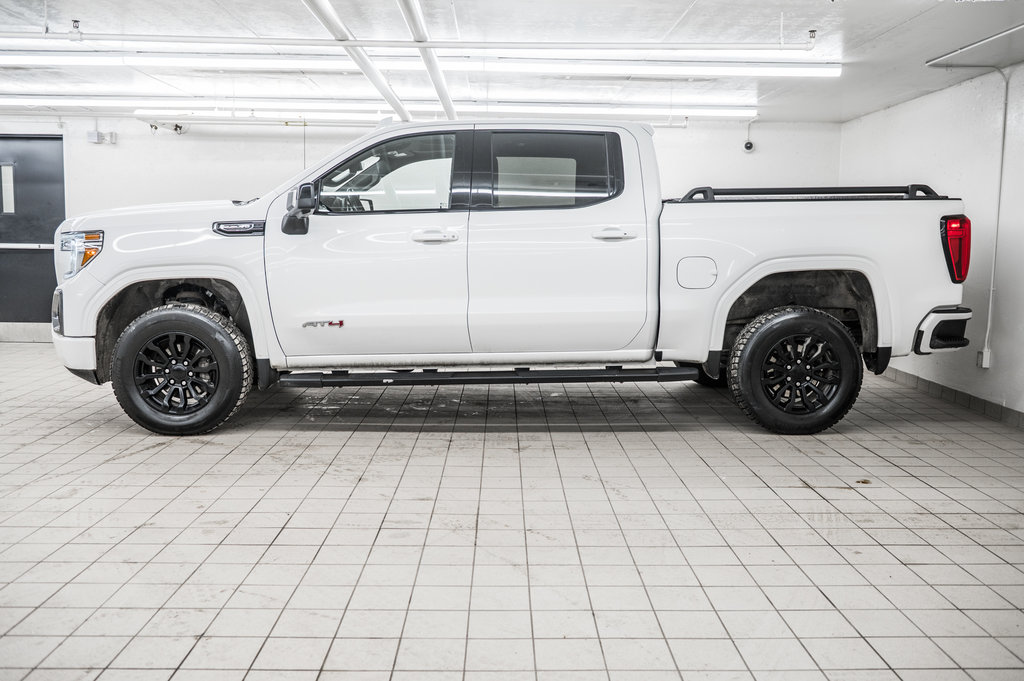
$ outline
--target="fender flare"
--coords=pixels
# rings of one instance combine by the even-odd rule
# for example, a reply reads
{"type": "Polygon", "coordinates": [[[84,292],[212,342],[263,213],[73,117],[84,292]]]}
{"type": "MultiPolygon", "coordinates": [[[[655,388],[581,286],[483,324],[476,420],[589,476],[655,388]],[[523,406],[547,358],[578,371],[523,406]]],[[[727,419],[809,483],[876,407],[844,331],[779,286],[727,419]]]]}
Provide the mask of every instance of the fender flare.
{"type": "Polygon", "coordinates": [[[205,266],[202,271],[181,269],[176,267],[161,266],[137,268],[124,271],[104,283],[99,293],[90,299],[84,310],[85,323],[91,328],[96,329],[100,312],[111,300],[132,285],[152,281],[188,279],[209,279],[220,280],[232,285],[241,296],[252,330],[252,348],[256,358],[269,358],[273,364],[283,363],[284,355],[273,333],[269,305],[265,295],[260,296],[256,287],[237,269],[224,266],[205,266]]]}
{"type": "Polygon", "coordinates": [[[866,278],[872,289],[877,319],[878,347],[891,346],[893,341],[894,311],[891,306],[892,300],[882,272],[872,261],[864,258],[845,256],[777,258],[762,262],[750,269],[730,285],[719,299],[713,316],[708,347],[712,351],[722,351],[729,312],[738,299],[749,289],[763,279],[771,275],[802,271],[814,271],[837,270],[858,272],[866,278]]]}

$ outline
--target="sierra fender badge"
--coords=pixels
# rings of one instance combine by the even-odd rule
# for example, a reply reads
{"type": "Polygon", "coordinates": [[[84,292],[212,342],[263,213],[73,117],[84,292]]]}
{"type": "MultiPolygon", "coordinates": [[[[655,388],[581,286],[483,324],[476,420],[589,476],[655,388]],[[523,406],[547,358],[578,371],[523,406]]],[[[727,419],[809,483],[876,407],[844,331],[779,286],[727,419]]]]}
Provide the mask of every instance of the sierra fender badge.
{"type": "Polygon", "coordinates": [[[344,320],[338,320],[336,321],[310,321],[302,323],[302,328],[335,327],[344,327],[344,320]]]}

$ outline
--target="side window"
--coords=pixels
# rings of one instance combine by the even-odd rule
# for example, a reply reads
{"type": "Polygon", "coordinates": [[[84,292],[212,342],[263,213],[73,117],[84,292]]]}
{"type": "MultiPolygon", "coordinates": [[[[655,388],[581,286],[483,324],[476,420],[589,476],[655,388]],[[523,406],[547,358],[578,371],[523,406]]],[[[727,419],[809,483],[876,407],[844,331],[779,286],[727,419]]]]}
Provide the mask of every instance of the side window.
{"type": "Polygon", "coordinates": [[[621,160],[617,135],[601,133],[524,132],[494,132],[491,136],[491,167],[493,187],[493,208],[533,208],[578,207],[594,204],[614,196],[618,188],[616,177],[621,177],[621,160]]]}
{"type": "Polygon", "coordinates": [[[400,211],[419,210],[444,210],[449,208],[452,170],[456,136],[452,133],[410,136],[387,141],[360,154],[330,171],[318,183],[318,212],[329,213],[400,211]]]}

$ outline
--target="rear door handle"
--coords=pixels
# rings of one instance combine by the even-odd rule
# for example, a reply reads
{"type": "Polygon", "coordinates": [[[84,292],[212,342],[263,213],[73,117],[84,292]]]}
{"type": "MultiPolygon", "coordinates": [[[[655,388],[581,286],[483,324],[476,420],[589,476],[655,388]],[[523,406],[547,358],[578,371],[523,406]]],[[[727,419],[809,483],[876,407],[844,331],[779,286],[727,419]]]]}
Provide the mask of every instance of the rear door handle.
{"type": "Polygon", "coordinates": [[[460,237],[457,233],[445,230],[432,229],[413,231],[412,240],[421,243],[441,243],[457,241],[460,237]]]}
{"type": "Polygon", "coordinates": [[[621,241],[635,239],[637,234],[629,232],[619,228],[606,228],[592,233],[592,238],[604,241],[621,241]]]}

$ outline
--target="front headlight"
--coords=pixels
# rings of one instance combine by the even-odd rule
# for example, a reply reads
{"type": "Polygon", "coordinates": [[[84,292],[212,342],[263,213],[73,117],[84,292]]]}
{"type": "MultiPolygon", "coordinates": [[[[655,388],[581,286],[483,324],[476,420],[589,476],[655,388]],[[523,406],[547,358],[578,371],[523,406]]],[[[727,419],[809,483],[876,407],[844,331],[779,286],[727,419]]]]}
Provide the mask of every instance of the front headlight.
{"type": "Polygon", "coordinates": [[[73,232],[62,234],[60,241],[60,249],[62,253],[68,253],[66,267],[62,275],[64,280],[71,278],[96,257],[103,248],[103,231],[94,231],[92,232],[73,232]]]}

